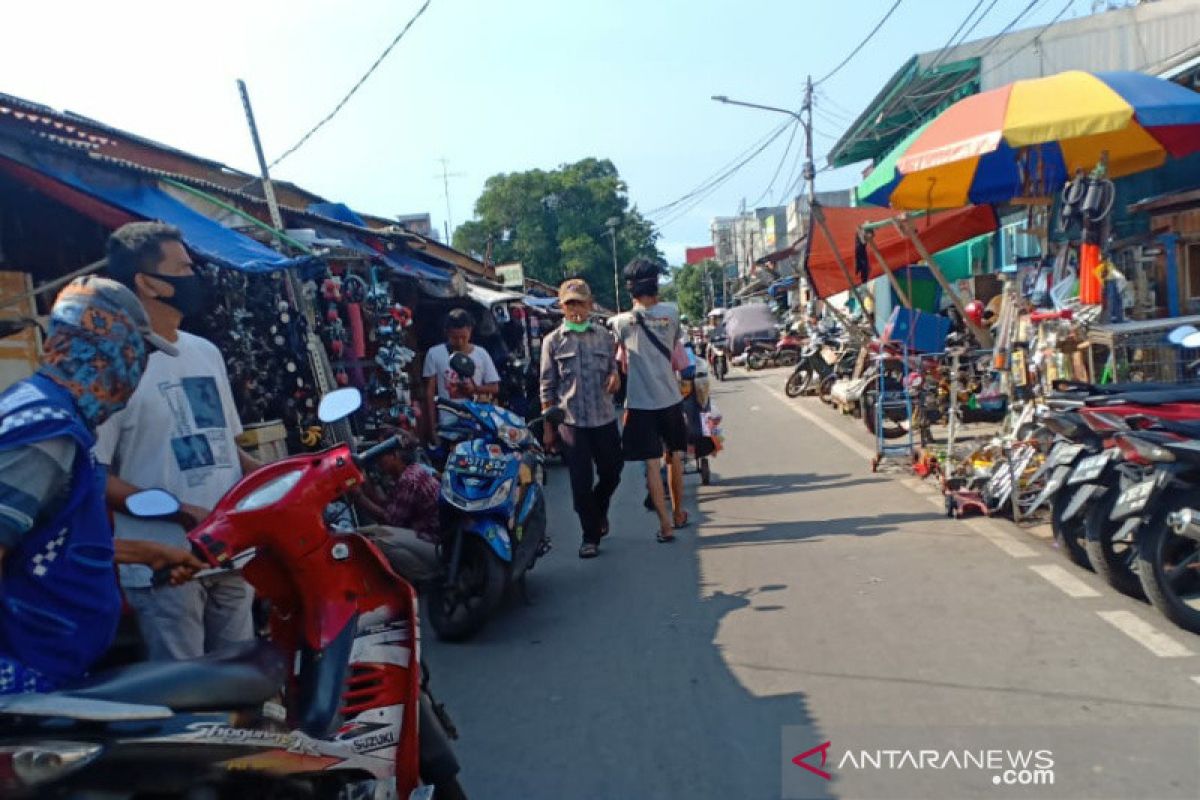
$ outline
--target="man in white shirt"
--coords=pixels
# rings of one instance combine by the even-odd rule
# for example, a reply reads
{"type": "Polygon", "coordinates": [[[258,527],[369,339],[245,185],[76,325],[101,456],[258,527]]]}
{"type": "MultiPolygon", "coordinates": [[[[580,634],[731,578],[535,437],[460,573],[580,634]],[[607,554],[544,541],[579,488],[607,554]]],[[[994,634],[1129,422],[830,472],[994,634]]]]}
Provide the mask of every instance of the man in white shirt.
{"type": "MultiPolygon", "coordinates": [[[[162,488],[178,496],[188,528],[195,526],[242,476],[260,465],[235,444],[242,430],[222,356],[213,343],[178,329],[182,319],[203,309],[203,290],[178,230],[159,222],[130,223],[114,232],[108,241],[108,270],[111,276],[135,291],[148,313],[153,330],[179,350],[177,359],[152,354],[142,381],[127,406],[97,429],[96,459],[110,466],[106,496],[115,514],[115,532],[118,539],[143,539],[186,548],[186,528],[173,521],[140,519],[124,513],[126,497],[144,488],[162,488]]],[[[252,590],[239,573],[209,577],[177,587],[153,587],[151,571],[141,566],[121,566],[120,578],[127,600],[136,609],[150,659],[189,659],[253,637],[252,590]]]]}
{"type": "Polygon", "coordinates": [[[487,350],[470,343],[475,321],[465,309],[453,309],[448,313],[445,325],[446,343],[437,345],[429,349],[426,355],[422,375],[426,382],[425,405],[425,418],[427,422],[427,441],[431,444],[436,444],[438,422],[437,399],[482,399],[494,397],[499,387],[499,375],[487,350]],[[457,352],[466,353],[475,364],[474,376],[469,379],[462,379],[450,366],[450,356],[457,352]]]}

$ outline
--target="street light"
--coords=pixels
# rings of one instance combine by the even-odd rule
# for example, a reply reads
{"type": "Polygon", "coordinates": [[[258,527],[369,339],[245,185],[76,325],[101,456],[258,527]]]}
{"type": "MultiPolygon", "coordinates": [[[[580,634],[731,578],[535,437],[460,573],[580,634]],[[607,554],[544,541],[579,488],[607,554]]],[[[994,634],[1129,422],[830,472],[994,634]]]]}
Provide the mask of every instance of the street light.
{"type": "Polygon", "coordinates": [[[620,312],[619,270],[617,256],[615,231],[620,222],[620,218],[615,216],[609,218],[606,222],[611,241],[612,250],[614,285],[614,301],[616,306],[615,311],[620,312]]]}
{"type": "Polygon", "coordinates": [[[794,118],[799,122],[803,124],[804,120],[799,113],[788,109],[735,100],[730,99],[727,95],[714,95],[710,99],[725,104],[734,105],[770,111],[785,114],[794,118]]]}

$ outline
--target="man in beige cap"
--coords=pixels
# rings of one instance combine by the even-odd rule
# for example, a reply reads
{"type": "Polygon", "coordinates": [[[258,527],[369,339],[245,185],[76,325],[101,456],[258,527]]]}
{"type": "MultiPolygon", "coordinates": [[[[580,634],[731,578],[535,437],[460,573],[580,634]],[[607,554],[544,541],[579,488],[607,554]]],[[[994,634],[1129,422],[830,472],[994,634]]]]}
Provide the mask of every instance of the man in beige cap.
{"type": "Polygon", "coordinates": [[[570,475],[574,505],[582,526],[583,540],[579,552],[581,559],[598,556],[600,539],[610,530],[607,516],[611,498],[619,483],[622,466],[621,440],[617,427],[613,395],[619,390],[620,382],[615,355],[615,340],[606,328],[591,324],[592,294],[587,282],[577,278],[565,281],[559,289],[559,302],[564,313],[564,322],[544,339],[541,352],[540,395],[543,412],[554,406],[561,407],[566,417],[558,430],[547,422],[543,439],[548,450],[558,441],[570,475]]]}

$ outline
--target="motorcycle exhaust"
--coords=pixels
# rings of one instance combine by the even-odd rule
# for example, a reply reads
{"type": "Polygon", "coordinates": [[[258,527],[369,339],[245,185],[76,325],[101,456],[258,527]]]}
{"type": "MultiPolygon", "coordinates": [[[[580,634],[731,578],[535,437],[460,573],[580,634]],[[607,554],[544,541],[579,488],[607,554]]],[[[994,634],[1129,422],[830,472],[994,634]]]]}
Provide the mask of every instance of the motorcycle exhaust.
{"type": "Polygon", "coordinates": [[[1200,512],[1190,508],[1185,508],[1178,511],[1172,512],[1167,516],[1167,523],[1177,535],[1200,542],[1200,512]]]}

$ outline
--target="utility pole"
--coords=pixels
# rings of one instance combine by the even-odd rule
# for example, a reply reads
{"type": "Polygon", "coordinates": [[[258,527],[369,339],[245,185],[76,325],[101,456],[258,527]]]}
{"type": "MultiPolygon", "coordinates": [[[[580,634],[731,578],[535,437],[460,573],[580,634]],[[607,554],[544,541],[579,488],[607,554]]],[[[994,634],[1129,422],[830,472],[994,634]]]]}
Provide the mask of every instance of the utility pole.
{"type": "Polygon", "coordinates": [[[261,143],[245,82],[238,78],[237,83],[260,169],[263,185],[263,191],[267,204],[273,227],[279,232],[283,232],[283,224],[261,143]]]}
{"type": "Polygon", "coordinates": [[[610,217],[606,222],[606,224],[611,241],[612,253],[614,288],[614,297],[615,311],[620,313],[620,296],[619,271],[616,241],[616,228],[620,221],[619,217],[610,217]]]}
{"type": "Polygon", "coordinates": [[[452,173],[448,171],[448,161],[445,157],[438,159],[442,166],[442,171],[441,178],[443,182],[445,203],[446,203],[446,217],[444,220],[445,242],[446,246],[451,246],[450,235],[450,230],[453,226],[451,220],[451,209],[448,185],[448,181],[450,177],[462,177],[463,173],[452,173]]]}

